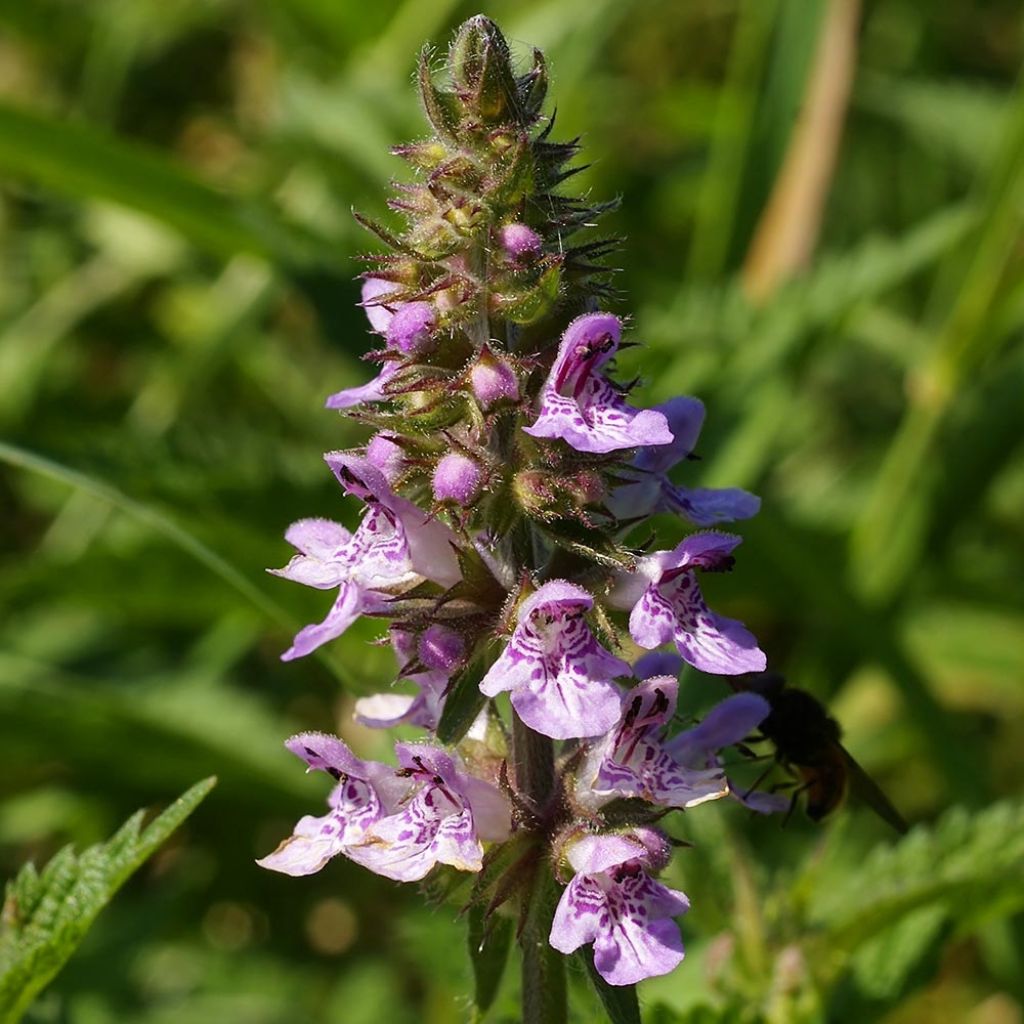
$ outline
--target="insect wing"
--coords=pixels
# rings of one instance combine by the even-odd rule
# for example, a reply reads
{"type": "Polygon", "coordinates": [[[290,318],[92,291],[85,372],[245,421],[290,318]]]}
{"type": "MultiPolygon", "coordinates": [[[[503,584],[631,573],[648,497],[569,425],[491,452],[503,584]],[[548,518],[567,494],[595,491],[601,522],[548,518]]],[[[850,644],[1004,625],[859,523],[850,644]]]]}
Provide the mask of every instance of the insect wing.
{"type": "Polygon", "coordinates": [[[848,786],[853,795],[866,804],[887,823],[902,835],[907,833],[908,825],[881,788],[841,744],[837,744],[845,760],[849,775],[848,786]]]}

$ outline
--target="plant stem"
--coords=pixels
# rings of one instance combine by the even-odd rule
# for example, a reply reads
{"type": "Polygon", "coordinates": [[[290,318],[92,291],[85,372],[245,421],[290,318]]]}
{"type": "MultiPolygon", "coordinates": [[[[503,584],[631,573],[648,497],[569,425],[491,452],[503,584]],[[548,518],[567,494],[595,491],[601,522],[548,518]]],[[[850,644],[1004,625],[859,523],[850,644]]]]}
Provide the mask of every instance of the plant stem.
{"type": "MultiPolygon", "coordinates": [[[[557,893],[554,879],[547,863],[540,863],[535,874],[534,882],[522,896],[527,902],[522,911],[523,926],[519,939],[522,956],[522,996],[524,1024],[563,1024],[567,1019],[567,1000],[564,957],[549,945],[549,936],[557,893]]],[[[517,789],[537,811],[541,829],[547,825],[556,785],[553,740],[532,731],[513,713],[513,759],[517,789]]]]}

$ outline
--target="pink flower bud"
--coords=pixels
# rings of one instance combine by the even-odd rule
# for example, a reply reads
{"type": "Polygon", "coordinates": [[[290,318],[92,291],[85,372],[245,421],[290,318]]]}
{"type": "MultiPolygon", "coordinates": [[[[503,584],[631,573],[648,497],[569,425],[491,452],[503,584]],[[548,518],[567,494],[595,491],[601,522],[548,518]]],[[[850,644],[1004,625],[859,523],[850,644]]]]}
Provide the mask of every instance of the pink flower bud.
{"type": "Polygon", "coordinates": [[[470,371],[470,381],[473,393],[482,408],[486,410],[498,402],[503,400],[514,401],[519,398],[519,386],[516,374],[508,364],[496,358],[486,347],[477,362],[470,371]]]}
{"type": "Polygon", "coordinates": [[[405,457],[403,449],[394,441],[394,435],[382,432],[375,435],[369,442],[366,449],[366,460],[383,474],[389,484],[393,484],[404,470],[405,464],[405,457]]]}
{"type": "Polygon", "coordinates": [[[462,663],[465,653],[465,643],[461,635],[447,626],[436,624],[431,626],[421,635],[418,645],[419,660],[429,669],[440,671],[450,676],[462,663]]]}
{"type": "Polygon", "coordinates": [[[428,349],[432,342],[432,334],[436,324],[436,314],[431,303],[419,301],[400,305],[387,325],[387,339],[389,346],[407,354],[419,354],[428,349]]]}
{"type": "Polygon", "coordinates": [[[482,470],[479,464],[467,456],[460,453],[450,453],[442,458],[436,466],[432,481],[433,494],[436,500],[442,502],[452,502],[459,505],[465,506],[473,502],[479,495],[482,478],[482,470]]]}
{"type": "Polygon", "coordinates": [[[542,239],[534,230],[521,223],[512,223],[503,226],[499,232],[500,243],[507,256],[515,263],[524,264],[532,262],[540,253],[542,245],[542,239]]]}

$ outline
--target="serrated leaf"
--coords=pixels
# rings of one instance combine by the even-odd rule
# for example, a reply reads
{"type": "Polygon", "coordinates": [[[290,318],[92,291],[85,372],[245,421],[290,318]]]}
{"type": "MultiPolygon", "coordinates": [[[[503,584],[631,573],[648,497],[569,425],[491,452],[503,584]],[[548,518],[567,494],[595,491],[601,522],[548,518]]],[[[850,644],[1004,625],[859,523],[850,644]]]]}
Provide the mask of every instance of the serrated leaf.
{"type": "Polygon", "coordinates": [[[498,992],[512,942],[514,921],[510,918],[494,914],[488,915],[486,907],[474,904],[470,906],[468,913],[468,944],[474,979],[474,993],[473,997],[474,1021],[480,1021],[490,1008],[498,992]]]}
{"type": "Polygon", "coordinates": [[[448,695],[437,729],[437,736],[440,741],[447,744],[457,743],[466,733],[484,705],[486,698],[480,691],[479,686],[485,671],[482,663],[478,658],[455,677],[448,695]]]}
{"type": "Polygon", "coordinates": [[[120,887],[193,811],[217,782],[211,777],[192,787],[144,829],[140,830],[144,811],[135,813],[106,844],[93,845],[77,857],[69,845],[56,854],[41,873],[28,863],[7,886],[0,929],[0,1024],[14,1024],[74,952],[94,920],[120,887]]]}
{"type": "Polygon", "coordinates": [[[838,971],[847,957],[915,911],[925,907],[942,907],[944,918],[951,917],[962,925],[967,921],[982,921],[991,913],[1007,913],[1024,906],[1024,888],[1020,883],[1020,866],[1024,861],[1024,801],[1004,801],[974,815],[956,807],[932,829],[917,828],[897,845],[877,848],[858,870],[828,882],[813,896],[811,922],[825,929],[823,937],[838,971]]]}
{"type": "Polygon", "coordinates": [[[612,1024],[641,1024],[639,1004],[635,985],[614,986],[605,981],[594,967],[592,952],[588,949],[579,952],[575,955],[585,968],[588,976],[612,1024]]]}

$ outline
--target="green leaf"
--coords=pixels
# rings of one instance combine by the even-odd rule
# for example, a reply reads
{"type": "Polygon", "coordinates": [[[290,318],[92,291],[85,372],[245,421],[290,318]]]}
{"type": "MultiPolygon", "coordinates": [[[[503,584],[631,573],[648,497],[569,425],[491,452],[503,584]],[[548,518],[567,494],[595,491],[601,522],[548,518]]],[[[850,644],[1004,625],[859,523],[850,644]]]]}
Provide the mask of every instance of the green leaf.
{"type": "Polygon", "coordinates": [[[579,952],[575,955],[585,968],[589,978],[612,1024],[641,1024],[641,1019],[637,994],[635,985],[613,986],[607,983],[597,971],[594,965],[592,952],[588,949],[579,952]]]}
{"type": "Polygon", "coordinates": [[[498,991],[513,938],[514,923],[511,918],[492,913],[489,917],[485,906],[475,904],[470,906],[468,913],[468,944],[474,979],[474,1021],[481,1021],[493,1003],[498,991]]]}
{"type": "Polygon", "coordinates": [[[466,733],[484,705],[486,699],[479,689],[479,685],[484,675],[483,661],[476,659],[453,679],[437,729],[438,740],[447,744],[457,743],[466,733]]]}
{"type": "Polygon", "coordinates": [[[39,874],[30,862],[7,886],[0,929],[0,1024],[15,1024],[38,994],[58,972],[82,940],[95,918],[128,878],[194,810],[217,782],[211,777],[195,785],[143,830],[139,830],[145,811],[136,812],[106,844],[97,844],[77,856],[70,846],[63,848],[39,874]]]}
{"type": "Polygon", "coordinates": [[[154,151],[105,134],[83,124],[49,117],[0,103],[0,169],[70,196],[106,199],[145,213],[168,225],[197,246],[225,258],[244,251],[297,264],[336,262],[327,243],[282,222],[275,211],[253,200],[239,202],[219,192],[154,151]]]}
{"type": "Polygon", "coordinates": [[[893,926],[860,948],[853,958],[852,965],[858,988],[872,1000],[893,1000],[899,993],[909,975],[925,955],[936,939],[946,919],[946,908],[940,904],[923,907],[906,915],[893,926]]]}
{"type": "MultiPolygon", "coordinates": [[[[1007,914],[1024,906],[1024,888],[1020,884],[1020,866],[1024,861],[1024,801],[1003,801],[972,816],[961,808],[952,809],[931,831],[919,827],[895,846],[877,848],[858,870],[828,879],[812,897],[812,923],[825,929],[820,941],[829,950],[829,957],[815,962],[832,961],[831,970],[840,970],[844,959],[921,908],[939,906],[964,930],[997,914],[1007,914]]],[[[923,919],[916,924],[934,931],[938,926],[934,920],[923,919]]]]}

